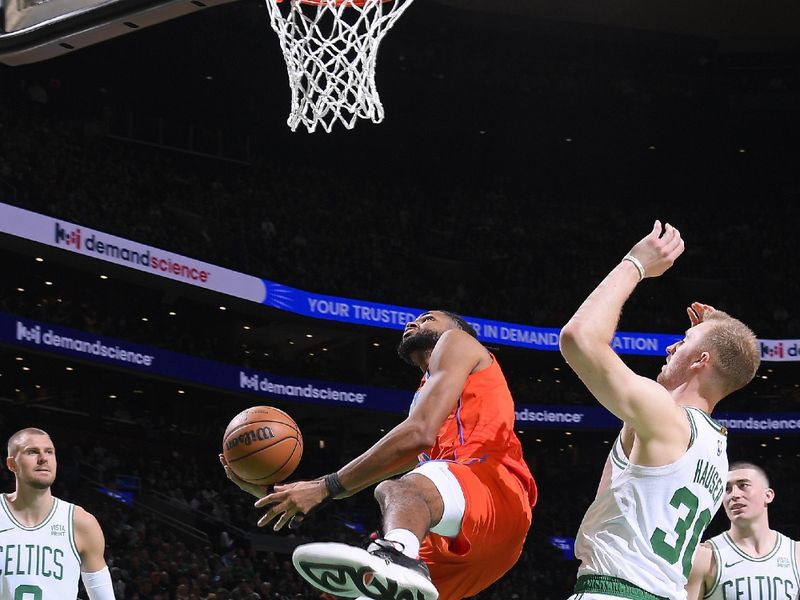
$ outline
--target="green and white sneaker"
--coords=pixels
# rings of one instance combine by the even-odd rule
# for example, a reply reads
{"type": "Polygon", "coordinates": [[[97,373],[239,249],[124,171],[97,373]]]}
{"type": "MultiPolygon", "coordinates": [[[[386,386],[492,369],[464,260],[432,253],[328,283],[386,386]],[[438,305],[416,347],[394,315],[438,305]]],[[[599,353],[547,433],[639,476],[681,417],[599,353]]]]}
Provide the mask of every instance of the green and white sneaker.
{"type": "Polygon", "coordinates": [[[438,600],[438,592],[433,584],[427,567],[423,561],[410,558],[397,549],[392,543],[378,538],[366,549],[339,543],[312,543],[299,546],[293,552],[292,561],[299,574],[317,589],[338,597],[369,600],[438,600]]]}

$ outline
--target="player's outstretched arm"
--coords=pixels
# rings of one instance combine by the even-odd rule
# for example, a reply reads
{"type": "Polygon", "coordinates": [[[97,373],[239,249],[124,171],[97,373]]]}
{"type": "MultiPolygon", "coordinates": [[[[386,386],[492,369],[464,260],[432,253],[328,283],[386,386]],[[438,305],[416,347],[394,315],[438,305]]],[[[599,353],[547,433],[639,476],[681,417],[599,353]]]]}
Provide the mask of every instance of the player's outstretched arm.
{"type": "Polygon", "coordinates": [[[90,600],[115,600],[112,581],[104,558],[105,542],[101,526],[93,515],[77,505],[73,516],[74,522],[76,547],[81,558],[81,577],[90,600]]]}
{"type": "Polygon", "coordinates": [[[716,570],[716,565],[712,551],[706,542],[698,546],[692,565],[692,568],[686,586],[687,596],[687,600],[703,600],[704,597],[708,590],[708,582],[713,582],[716,570]]]}
{"type": "Polygon", "coordinates": [[[640,436],[663,435],[667,437],[671,435],[669,423],[682,430],[688,427],[671,397],[662,386],[651,380],[638,376],[627,367],[611,347],[622,307],[641,279],[662,275],[683,252],[684,244],[677,229],[668,224],[664,228],[657,220],[651,232],[635,245],[630,252],[606,277],[583,303],[562,330],[560,337],[560,349],[567,362],[601,404],[626,423],[633,427],[640,436]]]}
{"type": "MultiPolygon", "coordinates": [[[[415,407],[406,419],[391,430],[367,451],[349,463],[335,474],[341,487],[332,498],[344,498],[373,484],[409,470],[418,464],[418,455],[431,447],[442,424],[455,407],[468,376],[487,355],[486,349],[467,333],[456,328],[443,333],[432,352],[428,366],[430,375],[417,400],[415,407]]],[[[274,491],[255,503],[255,507],[270,507],[257,524],[262,527],[277,518],[273,529],[278,530],[291,521],[294,516],[306,514],[331,496],[323,479],[274,486],[274,491]]]]}

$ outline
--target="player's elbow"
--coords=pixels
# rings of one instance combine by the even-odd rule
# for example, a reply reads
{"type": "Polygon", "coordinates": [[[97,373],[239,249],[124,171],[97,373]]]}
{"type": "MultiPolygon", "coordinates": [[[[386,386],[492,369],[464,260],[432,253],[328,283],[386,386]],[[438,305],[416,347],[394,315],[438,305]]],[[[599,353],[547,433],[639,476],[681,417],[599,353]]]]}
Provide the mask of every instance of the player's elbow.
{"type": "Polygon", "coordinates": [[[408,450],[417,453],[430,449],[435,444],[438,428],[435,429],[426,422],[418,419],[408,419],[407,426],[404,437],[408,450]]]}
{"type": "Polygon", "coordinates": [[[581,353],[581,349],[587,338],[586,333],[579,321],[570,320],[561,330],[559,337],[559,348],[562,355],[569,362],[570,358],[576,356],[581,353]]]}

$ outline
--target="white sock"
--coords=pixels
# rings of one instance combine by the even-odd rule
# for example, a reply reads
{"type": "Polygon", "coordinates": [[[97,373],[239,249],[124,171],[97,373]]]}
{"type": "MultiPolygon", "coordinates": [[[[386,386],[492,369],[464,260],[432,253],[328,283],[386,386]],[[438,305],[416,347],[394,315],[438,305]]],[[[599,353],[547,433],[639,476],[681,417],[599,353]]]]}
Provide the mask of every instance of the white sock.
{"type": "Polygon", "coordinates": [[[398,528],[387,532],[383,539],[394,542],[398,542],[400,546],[398,548],[405,555],[416,560],[419,556],[420,542],[416,535],[409,530],[398,528]]]}

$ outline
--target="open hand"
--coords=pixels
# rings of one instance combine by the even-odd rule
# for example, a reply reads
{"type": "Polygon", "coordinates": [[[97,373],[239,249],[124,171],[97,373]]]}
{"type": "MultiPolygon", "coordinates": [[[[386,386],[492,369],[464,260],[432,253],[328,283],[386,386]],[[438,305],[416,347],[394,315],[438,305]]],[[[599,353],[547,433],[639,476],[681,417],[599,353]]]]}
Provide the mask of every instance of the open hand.
{"type": "Polygon", "coordinates": [[[686,309],[691,322],[691,326],[695,326],[703,322],[706,316],[714,312],[716,309],[709,305],[698,302],[694,302],[686,309]]]}
{"type": "Polygon", "coordinates": [[[293,527],[297,526],[304,518],[328,499],[328,491],[323,479],[304,481],[282,485],[275,485],[272,492],[255,502],[255,508],[270,507],[257,523],[259,527],[265,527],[272,519],[278,518],[273,527],[275,531],[281,530],[288,522],[293,527]]]}
{"type": "Polygon", "coordinates": [[[679,231],[670,224],[663,226],[660,221],[656,220],[651,232],[636,244],[629,253],[640,261],[645,271],[645,277],[658,277],[672,266],[674,262],[684,251],[684,244],[679,231]]]}

